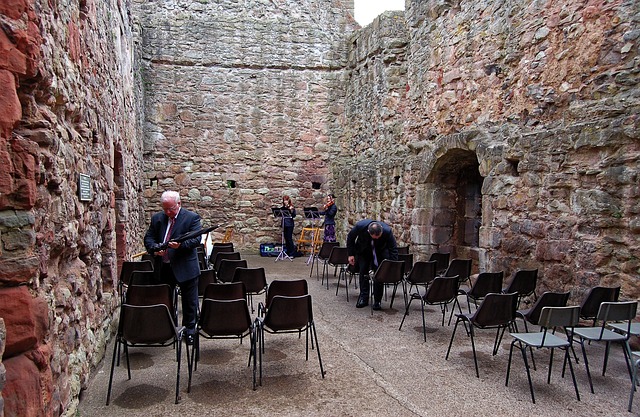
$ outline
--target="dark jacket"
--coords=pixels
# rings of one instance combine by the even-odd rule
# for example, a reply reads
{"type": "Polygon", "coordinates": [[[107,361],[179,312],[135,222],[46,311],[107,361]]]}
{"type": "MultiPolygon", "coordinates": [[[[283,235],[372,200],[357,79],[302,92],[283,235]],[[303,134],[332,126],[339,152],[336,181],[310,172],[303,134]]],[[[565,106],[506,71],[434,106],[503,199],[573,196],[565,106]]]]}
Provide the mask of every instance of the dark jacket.
{"type": "Polygon", "coordinates": [[[334,202],[327,210],[319,212],[320,215],[324,215],[325,217],[324,224],[327,225],[335,225],[335,217],[338,209],[337,208],[336,204],[334,202]]]}
{"type": "MultiPolygon", "coordinates": [[[[194,278],[200,275],[200,269],[196,249],[201,240],[200,236],[183,241],[178,249],[174,249],[168,248],[168,254],[171,266],[175,277],[178,282],[184,282],[194,278]]],[[[145,235],[144,241],[146,249],[151,252],[156,245],[162,243],[169,224],[169,217],[163,212],[158,212],[152,216],[150,225],[145,235]]],[[[180,207],[172,233],[172,237],[178,237],[189,232],[200,230],[201,226],[200,215],[180,207]]],[[[160,268],[161,257],[155,256],[155,267],[160,268]]]]}
{"type": "Polygon", "coordinates": [[[394,236],[391,227],[385,223],[380,221],[375,221],[382,226],[382,235],[377,239],[372,239],[367,229],[370,223],[375,220],[365,219],[356,223],[347,236],[347,248],[349,256],[354,256],[361,257],[365,259],[373,259],[371,246],[371,242],[374,241],[376,256],[379,262],[385,259],[398,260],[397,244],[394,236]]]}
{"type": "MultiPolygon", "coordinates": [[[[293,217],[294,219],[296,215],[296,211],[295,208],[292,210],[290,210],[290,216],[287,216],[283,217],[283,227],[294,227],[294,222],[293,217]]],[[[285,206],[281,206],[280,209],[289,211],[285,206]]]]}

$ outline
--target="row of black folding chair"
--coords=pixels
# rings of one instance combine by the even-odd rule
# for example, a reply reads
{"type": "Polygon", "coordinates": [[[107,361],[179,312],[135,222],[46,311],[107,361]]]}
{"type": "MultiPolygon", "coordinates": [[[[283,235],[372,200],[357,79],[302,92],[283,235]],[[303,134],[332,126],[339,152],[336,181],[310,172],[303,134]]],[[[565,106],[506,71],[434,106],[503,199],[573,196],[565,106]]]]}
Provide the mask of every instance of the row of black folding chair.
{"type": "MultiPolygon", "coordinates": [[[[631,323],[636,316],[637,310],[637,301],[604,301],[599,306],[595,318],[596,322],[600,322],[599,326],[579,327],[579,320],[582,315],[580,306],[564,307],[543,307],[540,316],[538,323],[541,327],[541,331],[537,333],[511,333],[514,338],[511,347],[505,385],[508,384],[512,352],[514,344],[518,343],[523,357],[529,383],[532,400],[535,404],[535,399],[525,347],[548,348],[552,349],[557,348],[565,349],[564,364],[569,363],[577,399],[580,399],[576,381],[569,352],[575,342],[580,344],[590,389],[594,393],[593,384],[585,344],[594,341],[606,343],[602,375],[605,376],[611,343],[620,343],[631,381],[631,392],[629,402],[629,412],[631,408],[636,381],[635,370],[631,366],[631,351],[629,345],[629,339],[631,335],[640,333],[640,329],[637,323],[631,323]],[[547,330],[555,330],[556,327],[562,327],[566,336],[566,340],[549,334],[547,330]]],[[[550,383],[551,369],[553,358],[551,354],[547,382],[550,383]]]]}
{"type": "Polygon", "coordinates": [[[123,261],[122,266],[121,264],[118,285],[118,291],[120,294],[121,299],[121,303],[123,303],[125,299],[125,294],[127,289],[131,282],[131,277],[134,272],[139,271],[153,271],[154,267],[153,262],[149,260],[145,260],[143,261],[123,261]]]}
{"type": "MultiPolygon", "coordinates": [[[[484,319],[482,310],[471,315],[470,303],[468,302],[469,314],[457,314],[459,323],[470,324],[468,332],[470,336],[474,326],[478,328],[497,328],[496,340],[493,353],[497,353],[497,348],[505,330],[513,325],[517,335],[516,317],[520,317],[527,323],[539,324],[542,309],[546,307],[552,308],[565,306],[568,299],[569,293],[556,293],[550,292],[543,294],[541,298],[537,299],[535,291],[537,280],[537,269],[516,271],[506,288],[501,289],[500,285],[503,273],[489,273],[479,274],[474,284],[465,294],[477,302],[478,295],[486,297],[490,292],[492,299],[511,290],[511,298],[516,297],[515,309],[502,309],[502,311],[515,311],[512,319],[511,313],[503,314],[503,318],[495,317],[494,313],[487,313],[484,319]],[[535,303],[529,310],[517,310],[521,300],[530,295],[534,296],[535,303]]],[[[581,345],[591,389],[593,388],[584,347],[585,341],[606,339],[608,333],[602,330],[608,326],[624,335],[620,336],[608,334],[610,338],[623,344],[623,350],[632,381],[634,376],[628,360],[631,351],[628,347],[628,333],[633,334],[629,320],[635,316],[635,312],[625,311],[622,306],[623,311],[615,317],[626,317],[630,319],[621,325],[609,324],[589,329],[578,328],[576,334],[583,333],[579,340],[581,345]]],[[[595,314],[594,310],[598,311],[603,301],[617,301],[619,293],[619,287],[610,288],[600,287],[594,287],[583,301],[581,306],[577,308],[580,318],[594,320],[608,317],[601,312],[595,314]]],[[[415,271],[407,275],[407,282],[411,287],[418,284],[428,288],[433,281],[428,278],[433,275],[434,266],[427,263],[417,262],[414,268],[423,270],[422,275],[415,271]]],[[[472,335],[472,346],[477,377],[479,375],[474,343],[472,335]]],[[[559,347],[565,348],[566,353],[573,343],[564,341],[559,347]]],[[[496,304],[492,300],[483,311],[499,310],[489,305],[496,304]]],[[[606,369],[606,362],[609,350],[607,346],[603,368],[603,376],[606,369]]],[[[455,327],[446,357],[448,357],[455,334],[455,327]]],[[[453,301],[445,298],[440,302],[445,306],[453,301]]],[[[423,334],[426,342],[426,330],[423,315],[423,334]]],[[[532,399],[535,402],[532,385],[531,385],[532,399]]],[[[413,299],[424,297],[413,294],[413,299]]],[[[640,334],[640,323],[635,331],[640,334]]],[[[566,320],[566,315],[560,315],[561,319],[566,320]]],[[[576,385],[576,397],[580,396],[576,385]]],[[[443,308],[443,325],[444,323],[444,306],[443,308]]],[[[408,308],[402,321],[408,313],[408,308]]],[[[550,347],[545,344],[541,347],[550,347]]],[[[532,362],[535,367],[532,354],[532,362]]]]}
{"type": "MultiPolygon", "coordinates": [[[[256,390],[256,327],[250,315],[247,299],[247,293],[244,283],[240,281],[229,283],[211,283],[207,285],[203,293],[203,302],[196,328],[196,334],[189,369],[196,371],[200,356],[200,338],[213,339],[229,339],[238,338],[242,344],[243,339],[248,336],[250,340],[248,367],[252,365],[253,389],[256,390]]],[[[189,388],[191,387],[191,373],[190,371],[189,388]]]]}
{"type": "MultiPolygon", "coordinates": [[[[176,325],[176,319],[174,291],[168,284],[158,284],[156,285],[130,285],[127,291],[125,303],[121,305],[119,324],[115,339],[106,403],[109,406],[112,388],[114,371],[121,347],[123,347],[127,363],[128,379],[131,379],[131,370],[128,351],[129,347],[158,347],[177,346],[176,359],[177,364],[175,401],[176,405],[180,398],[179,391],[182,344],[185,327],[176,325]]],[[[186,361],[190,362],[188,348],[186,361]]],[[[191,378],[191,369],[189,369],[189,378],[191,378]]]]}
{"type": "Polygon", "coordinates": [[[216,259],[219,253],[235,252],[234,246],[232,242],[226,243],[214,243],[208,257],[207,262],[207,268],[213,268],[216,263],[216,259]]]}
{"type": "Polygon", "coordinates": [[[306,280],[284,281],[275,280],[271,284],[267,292],[265,305],[259,307],[259,313],[256,319],[256,325],[258,345],[259,379],[261,386],[263,373],[262,362],[262,357],[265,351],[264,344],[264,333],[277,334],[298,333],[299,337],[304,330],[306,337],[306,361],[309,356],[309,343],[311,343],[311,350],[315,349],[317,354],[322,378],[326,377],[322,362],[315,324],[313,317],[312,299],[308,291],[306,280]]]}
{"type": "Polygon", "coordinates": [[[316,279],[319,280],[319,264],[322,263],[323,267],[323,275],[324,273],[324,268],[334,246],[335,247],[340,246],[339,242],[323,242],[318,252],[314,256],[311,267],[309,276],[311,277],[315,264],[316,274],[316,279]]]}
{"type": "Polygon", "coordinates": [[[209,284],[219,282],[225,283],[238,282],[243,282],[245,286],[247,299],[252,312],[255,310],[254,305],[253,296],[265,293],[268,286],[264,267],[252,268],[248,268],[246,260],[223,260],[221,263],[221,274],[218,276],[213,269],[202,271],[199,281],[199,297],[204,299],[204,291],[209,284]]]}
{"type": "Polygon", "coordinates": [[[195,346],[196,352],[192,356],[197,364],[200,352],[199,337],[214,338],[224,338],[237,337],[241,339],[250,335],[251,342],[249,364],[253,363],[253,387],[256,388],[256,362],[258,358],[260,373],[260,386],[262,382],[262,356],[264,352],[264,333],[288,333],[305,331],[307,338],[307,361],[310,338],[312,349],[317,349],[322,378],[325,375],[317,342],[317,336],[313,319],[311,298],[309,294],[306,280],[298,280],[288,281],[274,280],[268,288],[264,303],[259,303],[256,321],[250,321],[244,283],[240,282],[211,284],[206,288],[202,314],[198,326],[198,334],[195,346]]]}

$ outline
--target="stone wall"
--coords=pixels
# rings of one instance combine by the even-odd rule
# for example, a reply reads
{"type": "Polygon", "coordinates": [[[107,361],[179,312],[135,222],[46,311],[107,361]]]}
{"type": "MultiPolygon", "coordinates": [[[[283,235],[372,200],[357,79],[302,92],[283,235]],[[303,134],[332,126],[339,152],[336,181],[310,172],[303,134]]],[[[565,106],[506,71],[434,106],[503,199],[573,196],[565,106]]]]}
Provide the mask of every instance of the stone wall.
{"type": "Polygon", "coordinates": [[[132,243],[140,241],[144,214],[140,207],[141,144],[137,137],[136,114],[140,113],[134,93],[130,14],[123,1],[71,1],[9,0],[0,3],[0,157],[0,317],[5,322],[0,337],[0,350],[3,354],[0,377],[5,416],[44,416],[73,415],[80,391],[87,384],[91,368],[103,358],[106,342],[113,332],[111,319],[119,300],[114,288],[117,268],[116,251],[131,255],[132,243]],[[78,194],[78,180],[81,173],[90,176],[90,201],[80,201],[78,194]],[[121,226],[124,217],[127,223],[125,234],[121,226]]]}
{"type": "Polygon", "coordinates": [[[350,225],[364,217],[380,218],[392,224],[401,244],[409,244],[420,259],[439,249],[474,258],[474,270],[540,268],[539,289],[572,289],[572,302],[580,299],[588,286],[622,284],[624,298],[638,298],[640,211],[638,116],[640,17],[635,2],[530,1],[492,2],[408,0],[406,13],[386,13],[361,31],[353,20],[353,0],[260,1],[114,0],[11,0],[0,3],[0,228],[0,392],[5,416],[74,415],[78,398],[113,331],[118,263],[140,250],[149,215],[157,209],[161,190],[180,190],[186,207],[199,211],[206,223],[235,226],[234,243],[246,250],[280,238],[280,227],[268,210],[289,193],[298,207],[320,205],[327,190],[338,195],[338,239],[343,242],[350,225]],[[78,199],[79,173],[90,175],[92,196],[88,202],[78,199]]]}
{"type": "MultiPolygon", "coordinates": [[[[397,87],[403,82],[388,76],[393,60],[385,60],[392,48],[372,48],[370,53],[351,54],[350,94],[344,107],[354,114],[369,115],[367,123],[356,117],[348,117],[343,149],[364,150],[336,161],[333,171],[342,173],[343,203],[349,223],[365,216],[389,220],[403,240],[424,257],[436,250],[451,250],[456,256],[472,256],[475,270],[504,270],[507,277],[517,268],[540,268],[540,289],[572,290],[572,301],[578,301],[589,286],[621,284],[624,298],[638,299],[640,263],[634,249],[639,246],[640,224],[638,84],[640,34],[638,9],[633,1],[597,2],[533,2],[407,1],[405,50],[394,55],[406,59],[406,94],[397,87]],[[478,210],[476,232],[464,228],[472,211],[478,210]],[[478,247],[462,244],[465,233],[477,233],[478,247]],[[479,200],[465,199],[464,189],[478,188],[479,200]],[[397,127],[393,134],[383,127],[397,127]]],[[[371,44],[396,17],[388,14],[352,38],[358,44],[371,44]]],[[[400,31],[392,31],[386,37],[390,44],[400,31]]]]}
{"type": "MultiPolygon", "coordinates": [[[[271,207],[281,205],[282,194],[289,194],[300,213],[296,223],[296,234],[304,223],[301,218],[303,206],[322,205],[323,197],[334,187],[329,172],[329,151],[342,136],[344,89],[344,66],[348,55],[343,35],[355,29],[352,0],[319,0],[264,2],[210,1],[195,2],[186,0],[153,2],[139,0],[133,4],[141,24],[140,42],[143,58],[145,97],[145,193],[147,215],[158,210],[161,191],[171,189],[181,192],[184,207],[198,211],[206,225],[234,226],[235,232],[233,241],[239,247],[258,251],[260,243],[280,241],[280,222],[272,217],[271,207]]],[[[213,240],[220,239],[225,228],[215,230],[213,240]]]]}

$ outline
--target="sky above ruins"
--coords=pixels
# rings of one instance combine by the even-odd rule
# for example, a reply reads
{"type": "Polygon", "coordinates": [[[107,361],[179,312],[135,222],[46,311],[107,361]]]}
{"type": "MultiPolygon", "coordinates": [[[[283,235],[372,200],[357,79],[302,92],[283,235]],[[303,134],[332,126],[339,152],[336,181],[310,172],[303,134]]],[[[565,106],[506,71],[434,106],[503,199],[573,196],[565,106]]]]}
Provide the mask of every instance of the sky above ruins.
{"type": "Polygon", "coordinates": [[[405,6],[405,0],[354,0],[355,20],[363,27],[370,23],[379,15],[385,11],[392,10],[404,10],[405,6]]]}

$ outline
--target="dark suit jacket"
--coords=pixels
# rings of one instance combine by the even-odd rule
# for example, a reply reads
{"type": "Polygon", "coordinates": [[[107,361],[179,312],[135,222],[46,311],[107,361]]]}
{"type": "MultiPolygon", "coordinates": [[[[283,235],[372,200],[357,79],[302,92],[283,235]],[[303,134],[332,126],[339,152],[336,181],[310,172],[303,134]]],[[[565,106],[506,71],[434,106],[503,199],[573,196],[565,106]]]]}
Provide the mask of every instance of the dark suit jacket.
{"type": "Polygon", "coordinates": [[[374,241],[377,259],[379,263],[385,259],[398,260],[397,244],[390,226],[383,222],[377,221],[382,227],[382,235],[377,239],[372,239],[368,232],[367,227],[375,220],[365,219],[356,223],[347,236],[347,247],[349,256],[355,256],[367,259],[372,260],[373,256],[371,246],[371,241],[374,241]]]}
{"type": "MultiPolygon", "coordinates": [[[[168,254],[171,266],[177,282],[184,282],[195,278],[200,275],[200,269],[196,249],[201,240],[200,236],[183,241],[178,249],[174,249],[168,248],[168,254]]],[[[163,212],[158,212],[152,216],[150,225],[145,235],[144,241],[146,249],[149,251],[155,246],[162,243],[169,224],[169,217],[163,212]]],[[[178,237],[186,233],[199,230],[201,229],[200,215],[180,207],[172,233],[172,237],[178,237]]],[[[163,258],[155,256],[155,267],[159,269],[163,258]]]]}

